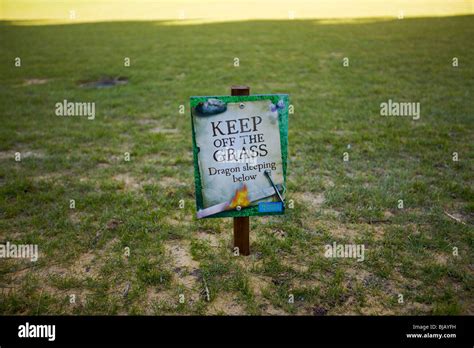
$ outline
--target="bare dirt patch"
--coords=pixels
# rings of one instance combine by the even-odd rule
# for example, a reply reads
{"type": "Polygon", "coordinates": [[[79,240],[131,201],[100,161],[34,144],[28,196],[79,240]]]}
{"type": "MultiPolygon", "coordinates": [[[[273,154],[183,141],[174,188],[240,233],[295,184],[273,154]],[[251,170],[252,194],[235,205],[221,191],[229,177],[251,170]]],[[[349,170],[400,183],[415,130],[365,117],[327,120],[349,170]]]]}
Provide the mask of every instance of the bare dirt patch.
{"type": "Polygon", "coordinates": [[[23,86],[36,85],[40,85],[45,84],[51,80],[49,79],[31,78],[29,79],[25,79],[23,83],[23,86]]]}
{"type": "Polygon", "coordinates": [[[335,184],[333,180],[329,177],[325,176],[324,178],[323,176],[323,184],[325,187],[326,188],[330,188],[335,186],[335,184]]]}
{"type": "Polygon", "coordinates": [[[174,218],[169,217],[165,217],[164,222],[169,225],[172,226],[176,227],[181,225],[182,227],[182,221],[179,220],[174,218]]]}
{"type": "Polygon", "coordinates": [[[49,172],[51,173],[47,173],[40,175],[36,176],[32,179],[35,181],[55,181],[62,177],[65,174],[58,172],[49,172]]]}
{"type": "Polygon", "coordinates": [[[200,231],[195,234],[195,236],[200,240],[206,242],[209,246],[214,247],[218,247],[220,244],[220,240],[216,234],[207,233],[207,232],[200,231]]]}
{"type": "Polygon", "coordinates": [[[386,307],[382,304],[386,301],[385,300],[375,296],[367,296],[366,300],[365,305],[364,307],[360,308],[360,313],[363,315],[396,315],[397,313],[392,309],[386,307]]]}
{"type": "Polygon", "coordinates": [[[449,255],[442,253],[438,252],[434,252],[436,253],[433,253],[434,258],[437,264],[438,263],[440,265],[445,265],[447,264],[449,259],[449,255]]]}
{"type": "Polygon", "coordinates": [[[157,308],[164,307],[170,307],[178,303],[178,298],[169,290],[158,291],[152,287],[148,287],[147,291],[145,296],[147,305],[145,311],[146,314],[150,315],[154,314],[154,306],[159,307],[157,308]]]}
{"type": "Polygon", "coordinates": [[[315,209],[321,208],[325,201],[325,198],[323,193],[322,193],[302,192],[304,193],[295,193],[295,201],[312,208],[315,209]]]}
{"type": "Polygon", "coordinates": [[[340,216],[342,214],[338,211],[333,209],[328,208],[330,209],[322,209],[323,214],[331,217],[336,218],[340,216]]]}
{"type": "Polygon", "coordinates": [[[192,216],[189,214],[180,214],[180,210],[177,210],[173,215],[167,216],[164,218],[164,222],[170,226],[176,227],[189,225],[192,221],[192,216]]]}
{"type": "Polygon", "coordinates": [[[384,240],[385,236],[385,227],[381,225],[370,225],[372,229],[374,232],[374,238],[377,242],[378,241],[384,240]]]}
{"type": "Polygon", "coordinates": [[[91,250],[85,253],[81,254],[75,262],[67,269],[67,273],[74,276],[83,277],[97,277],[100,273],[101,268],[103,267],[106,262],[108,257],[111,253],[113,246],[119,241],[117,237],[109,241],[99,250],[91,250]]]}
{"type": "Polygon", "coordinates": [[[97,168],[103,169],[111,167],[110,166],[110,164],[108,163],[102,162],[97,164],[97,168]]]}
{"type": "Polygon", "coordinates": [[[199,263],[193,259],[190,253],[189,248],[189,243],[186,241],[181,241],[173,240],[165,243],[165,249],[172,259],[175,266],[178,267],[185,267],[191,269],[195,269],[199,267],[199,263]]]}
{"type": "Polygon", "coordinates": [[[450,212],[445,211],[445,215],[449,218],[461,224],[466,224],[466,220],[468,220],[466,217],[459,213],[455,212],[450,213],[450,212]]]}
{"type": "Polygon", "coordinates": [[[69,219],[73,224],[77,225],[81,223],[87,215],[86,213],[78,211],[72,210],[71,210],[69,214],[69,219]]]}
{"type": "Polygon", "coordinates": [[[423,303],[415,302],[411,302],[406,304],[407,305],[403,307],[403,314],[409,315],[413,315],[417,314],[422,315],[426,315],[431,314],[432,309],[433,308],[428,305],[423,303]]]}
{"type": "Polygon", "coordinates": [[[52,265],[48,267],[40,269],[34,273],[46,284],[49,277],[53,275],[62,276],[69,276],[81,278],[91,277],[93,278],[98,276],[102,267],[105,263],[106,259],[114,245],[118,242],[117,238],[108,241],[101,250],[90,250],[78,256],[76,260],[71,265],[52,265]]]}
{"type": "Polygon", "coordinates": [[[179,129],[169,128],[155,127],[150,130],[151,133],[158,134],[175,134],[179,133],[179,129]]]}
{"type": "Polygon", "coordinates": [[[351,241],[352,241],[357,237],[359,233],[354,229],[342,224],[338,224],[331,227],[330,228],[330,233],[331,235],[341,239],[345,239],[351,241]]]}
{"type": "Polygon", "coordinates": [[[218,297],[209,305],[207,314],[212,315],[245,315],[246,312],[242,305],[238,301],[236,296],[230,293],[220,293],[218,297]]]}
{"type": "Polygon", "coordinates": [[[96,264],[95,260],[97,256],[92,252],[88,252],[79,256],[78,260],[70,267],[70,273],[76,276],[80,275],[84,275],[95,276],[98,274],[98,270],[95,266],[96,264]]]}
{"type": "Polygon", "coordinates": [[[4,159],[8,159],[15,160],[15,155],[18,151],[20,153],[21,159],[30,158],[44,158],[45,156],[44,152],[40,151],[19,150],[15,151],[9,150],[11,151],[0,151],[0,160],[4,159]]]}
{"type": "Polygon", "coordinates": [[[304,273],[308,271],[309,265],[297,260],[295,257],[286,257],[280,259],[281,264],[294,270],[300,273],[304,273]]]}
{"type": "Polygon", "coordinates": [[[320,289],[324,288],[324,283],[317,279],[311,278],[294,278],[292,281],[292,288],[295,289],[320,289]]]}
{"type": "Polygon", "coordinates": [[[145,119],[138,119],[137,122],[140,125],[157,125],[159,122],[157,120],[148,118],[143,118],[145,119]]]}
{"type": "Polygon", "coordinates": [[[176,178],[172,177],[161,177],[158,182],[160,185],[161,186],[166,188],[173,187],[180,187],[187,186],[186,183],[176,178]]]}
{"type": "Polygon", "coordinates": [[[333,130],[330,132],[338,136],[350,136],[354,134],[354,131],[338,129],[337,130],[333,130]]]}
{"type": "Polygon", "coordinates": [[[141,186],[137,180],[134,177],[127,173],[123,173],[125,174],[119,174],[114,176],[113,179],[120,182],[124,184],[124,189],[128,191],[135,191],[139,190],[141,186]]]}
{"type": "Polygon", "coordinates": [[[255,296],[257,297],[261,297],[263,292],[267,287],[271,285],[272,281],[271,277],[263,276],[261,275],[249,274],[249,284],[252,289],[255,296]]]}
{"type": "Polygon", "coordinates": [[[272,305],[268,303],[265,303],[264,308],[264,314],[267,315],[274,316],[278,316],[287,315],[287,314],[283,309],[277,308],[272,305]]]}
{"type": "Polygon", "coordinates": [[[287,233],[281,229],[272,229],[270,232],[270,234],[274,236],[276,238],[280,240],[284,240],[287,236],[287,233]]]}
{"type": "MultiPolygon", "coordinates": [[[[199,280],[197,275],[199,268],[199,263],[192,258],[188,241],[178,240],[171,240],[164,244],[166,253],[168,254],[171,260],[175,278],[178,284],[183,286],[187,289],[191,291],[195,290],[199,280]]],[[[199,293],[194,291],[190,299],[195,300],[199,299],[199,293]]]]}

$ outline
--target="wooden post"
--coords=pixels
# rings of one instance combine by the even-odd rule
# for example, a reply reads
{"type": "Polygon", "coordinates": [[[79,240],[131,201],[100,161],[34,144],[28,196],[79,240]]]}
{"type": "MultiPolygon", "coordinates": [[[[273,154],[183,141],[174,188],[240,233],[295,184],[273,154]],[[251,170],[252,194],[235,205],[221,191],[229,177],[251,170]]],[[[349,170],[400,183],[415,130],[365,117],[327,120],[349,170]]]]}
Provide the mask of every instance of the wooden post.
{"type": "MultiPolygon", "coordinates": [[[[250,249],[249,234],[250,226],[249,217],[236,217],[233,219],[234,241],[234,248],[237,247],[240,255],[250,255],[250,249]]],[[[231,96],[248,96],[250,93],[250,88],[247,86],[231,86],[231,96]]]]}

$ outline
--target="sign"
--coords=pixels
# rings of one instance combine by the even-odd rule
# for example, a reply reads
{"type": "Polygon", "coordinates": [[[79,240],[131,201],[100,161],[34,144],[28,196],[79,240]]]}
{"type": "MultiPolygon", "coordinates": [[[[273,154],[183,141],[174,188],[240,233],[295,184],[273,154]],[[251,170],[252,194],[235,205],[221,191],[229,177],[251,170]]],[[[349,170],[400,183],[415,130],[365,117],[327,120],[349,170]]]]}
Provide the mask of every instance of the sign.
{"type": "Polygon", "coordinates": [[[216,217],[242,217],[249,216],[283,214],[286,184],[288,130],[288,110],[289,102],[288,95],[282,94],[271,95],[190,97],[191,109],[197,214],[197,218],[216,217]]]}

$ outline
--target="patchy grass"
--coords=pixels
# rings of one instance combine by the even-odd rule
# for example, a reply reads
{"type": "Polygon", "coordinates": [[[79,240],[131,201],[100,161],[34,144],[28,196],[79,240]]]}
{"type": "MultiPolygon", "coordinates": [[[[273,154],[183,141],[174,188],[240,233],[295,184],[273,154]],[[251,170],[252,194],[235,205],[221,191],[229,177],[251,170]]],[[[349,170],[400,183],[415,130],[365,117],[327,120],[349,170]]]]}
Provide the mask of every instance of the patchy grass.
{"type": "Polygon", "coordinates": [[[312,20],[290,21],[258,21],[172,26],[157,22],[136,22],[30,26],[1,23],[1,36],[0,221],[0,241],[39,244],[40,258],[36,263],[17,259],[0,259],[0,314],[249,314],[253,315],[426,314],[473,314],[473,142],[473,17],[320,23],[312,20]],[[195,212],[188,96],[228,94],[230,84],[249,84],[253,93],[289,93],[296,112],[290,116],[289,198],[295,206],[284,216],[251,219],[252,254],[247,257],[232,256],[232,224],[230,219],[196,221],[195,212]],[[421,102],[421,119],[380,117],[379,104],[387,100],[421,102]],[[96,102],[96,119],[55,116],[55,103],[65,100],[96,102]],[[364,244],[365,260],[325,258],[323,246],[335,242],[364,244]],[[100,89],[82,88],[79,82],[107,77],[128,77],[128,84],[100,89]],[[21,57],[22,68],[14,68],[14,57],[21,57]],[[233,57],[240,57],[240,68],[233,67],[233,57]],[[459,57],[459,68],[452,67],[452,57],[459,57]],[[124,67],[124,57],[131,57],[131,67],[124,67]],[[186,105],[186,115],[178,113],[180,104],[186,105]],[[343,67],[342,58],[349,57],[350,67],[343,67]],[[21,162],[15,162],[15,152],[23,154],[21,162]],[[459,162],[452,161],[453,152],[459,153],[459,162]],[[343,162],[344,152],[348,153],[349,161],[343,162]],[[75,209],[70,208],[70,199],[75,200],[75,209]]]}

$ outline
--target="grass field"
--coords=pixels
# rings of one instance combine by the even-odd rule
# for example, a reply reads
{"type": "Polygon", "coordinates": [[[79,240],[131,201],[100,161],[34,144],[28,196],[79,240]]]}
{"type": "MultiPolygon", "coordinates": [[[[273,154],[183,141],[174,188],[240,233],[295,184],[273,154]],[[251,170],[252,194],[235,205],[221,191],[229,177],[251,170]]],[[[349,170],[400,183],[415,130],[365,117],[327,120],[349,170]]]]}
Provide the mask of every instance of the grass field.
{"type": "Polygon", "coordinates": [[[297,20],[293,21],[252,21],[180,25],[160,21],[31,26],[0,23],[1,120],[0,135],[0,242],[39,244],[39,261],[0,259],[0,314],[291,314],[324,315],[359,314],[474,314],[473,281],[473,244],[474,202],[473,198],[474,16],[340,21],[297,20]],[[231,219],[195,220],[191,132],[188,101],[191,95],[227,95],[232,84],[249,84],[252,93],[289,93],[296,112],[290,116],[289,140],[288,197],[295,205],[282,217],[251,218],[251,256],[233,257],[231,219]],[[380,116],[380,103],[390,100],[421,103],[421,119],[380,116]],[[365,260],[324,258],[324,245],[335,242],[365,244],[365,260]],[[55,104],[64,100],[96,103],[96,118],[55,116],[55,104]],[[105,76],[129,78],[128,84],[102,89],[82,88],[79,81],[98,79],[105,76]],[[131,67],[124,67],[124,57],[131,59],[131,67]],[[186,105],[186,114],[179,114],[179,105],[186,105]],[[452,67],[453,56],[459,59],[459,67],[452,67]],[[15,67],[15,57],[21,57],[21,67],[15,67]],[[343,57],[349,57],[349,67],[343,67],[343,57]],[[240,67],[234,67],[234,57],[240,58],[240,67]],[[15,161],[15,152],[21,152],[21,162],[15,161]],[[350,159],[343,161],[345,151],[350,159]]]}

